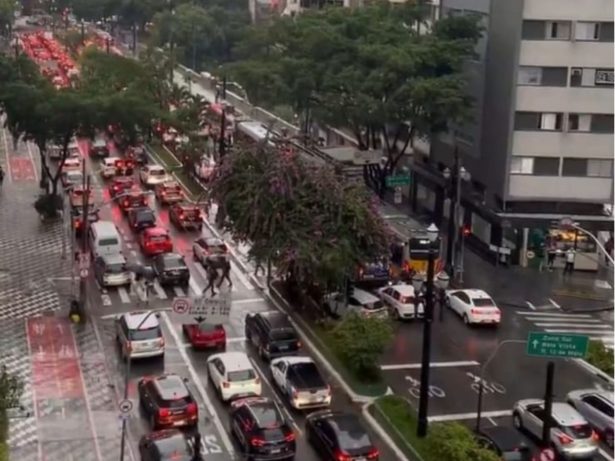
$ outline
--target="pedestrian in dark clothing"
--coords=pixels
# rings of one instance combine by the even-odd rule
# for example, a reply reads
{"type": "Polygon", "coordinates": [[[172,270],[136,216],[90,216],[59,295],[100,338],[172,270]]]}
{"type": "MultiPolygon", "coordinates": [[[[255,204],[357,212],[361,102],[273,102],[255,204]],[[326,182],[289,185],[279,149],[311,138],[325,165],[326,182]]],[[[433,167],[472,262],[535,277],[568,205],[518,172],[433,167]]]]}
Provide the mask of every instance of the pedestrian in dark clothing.
{"type": "Polygon", "coordinates": [[[255,269],[254,274],[257,278],[258,276],[260,271],[262,271],[264,276],[266,273],[266,271],[264,267],[261,262],[262,261],[256,261],[255,264],[255,269]]]}
{"type": "Polygon", "coordinates": [[[203,292],[205,293],[208,289],[211,289],[211,293],[213,297],[216,294],[214,289],[215,283],[218,278],[218,272],[216,268],[211,264],[208,264],[207,273],[208,280],[208,284],[205,288],[203,292]]]}
{"type": "Polygon", "coordinates": [[[548,269],[551,271],[553,268],[554,263],[557,252],[557,248],[555,244],[551,243],[548,248],[547,252],[548,262],[548,269]]]}
{"type": "Polygon", "coordinates": [[[232,281],[230,277],[231,265],[230,261],[227,259],[225,259],[222,265],[222,274],[219,282],[217,286],[218,286],[219,289],[221,285],[224,280],[228,280],[229,288],[232,288],[232,281]]]}
{"type": "Polygon", "coordinates": [[[4,177],[4,171],[1,165],[0,168],[0,187],[3,183],[4,177]]]}

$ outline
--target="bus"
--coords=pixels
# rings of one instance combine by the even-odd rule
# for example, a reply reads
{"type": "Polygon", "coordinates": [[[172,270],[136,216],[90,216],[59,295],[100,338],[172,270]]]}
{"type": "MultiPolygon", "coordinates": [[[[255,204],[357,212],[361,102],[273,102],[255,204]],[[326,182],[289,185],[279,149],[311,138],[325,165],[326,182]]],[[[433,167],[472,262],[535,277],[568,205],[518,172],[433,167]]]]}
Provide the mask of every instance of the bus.
{"type": "MultiPolygon", "coordinates": [[[[268,138],[268,131],[266,127],[259,122],[253,121],[242,121],[237,124],[237,128],[236,137],[238,142],[249,145],[262,143],[268,138]]],[[[276,135],[270,131],[269,136],[268,145],[272,147],[275,146],[271,139],[276,135]]]]}

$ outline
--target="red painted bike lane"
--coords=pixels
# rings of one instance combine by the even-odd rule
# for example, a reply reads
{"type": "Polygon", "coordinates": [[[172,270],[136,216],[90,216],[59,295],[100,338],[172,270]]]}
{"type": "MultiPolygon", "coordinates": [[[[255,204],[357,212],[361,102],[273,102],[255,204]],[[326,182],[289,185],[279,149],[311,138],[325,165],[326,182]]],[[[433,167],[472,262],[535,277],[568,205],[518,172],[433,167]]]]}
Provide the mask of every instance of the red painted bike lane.
{"type": "Polygon", "coordinates": [[[9,171],[11,176],[11,180],[15,182],[36,181],[36,176],[34,164],[30,158],[21,156],[13,155],[8,155],[9,162],[9,171]]]}
{"type": "MultiPolygon", "coordinates": [[[[41,316],[27,319],[27,337],[31,363],[33,397],[34,401],[34,411],[40,435],[43,424],[43,419],[50,416],[50,409],[52,414],[59,409],[63,419],[67,419],[74,415],[75,408],[79,408],[88,413],[80,416],[88,422],[89,428],[83,428],[91,434],[92,448],[96,455],[96,461],[101,459],[93,421],[85,390],[76,344],[71,325],[67,319],[50,316],[41,316]]],[[[51,441],[39,439],[39,461],[52,461],[42,444],[51,441]]]]}

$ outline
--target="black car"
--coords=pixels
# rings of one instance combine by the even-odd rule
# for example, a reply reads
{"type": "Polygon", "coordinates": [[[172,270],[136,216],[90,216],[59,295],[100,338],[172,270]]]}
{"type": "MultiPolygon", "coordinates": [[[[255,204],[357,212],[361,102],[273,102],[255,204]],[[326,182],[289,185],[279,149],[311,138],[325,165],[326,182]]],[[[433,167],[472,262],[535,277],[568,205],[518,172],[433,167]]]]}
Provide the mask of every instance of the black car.
{"type": "Polygon", "coordinates": [[[163,376],[143,378],[138,383],[139,404],[141,409],[148,419],[153,430],[165,428],[184,426],[193,427],[198,424],[198,406],[187,387],[184,381],[180,376],[173,374],[161,375],[163,376]]]}
{"type": "Polygon", "coordinates": [[[193,449],[193,443],[186,434],[177,429],[168,429],[155,432],[142,436],[139,442],[139,452],[141,461],[194,461],[203,459],[195,456],[193,449]]]}
{"type": "Polygon", "coordinates": [[[296,452],[295,434],[288,423],[282,416],[280,409],[274,402],[266,398],[246,398],[232,403],[230,414],[230,431],[240,444],[242,452],[246,454],[248,459],[257,460],[293,460],[296,452]]]}
{"type": "Polygon", "coordinates": [[[250,342],[257,348],[260,355],[263,359],[268,360],[276,357],[295,354],[301,349],[301,343],[295,330],[286,315],[278,311],[268,311],[257,313],[251,313],[246,316],[245,323],[245,336],[248,342],[250,342]]]}
{"type": "Polygon", "coordinates": [[[499,455],[503,461],[530,461],[532,458],[531,450],[526,444],[521,435],[516,429],[504,426],[492,426],[481,430],[475,437],[478,441],[479,445],[492,451],[499,455]]]}
{"type": "Polygon", "coordinates": [[[140,207],[138,208],[134,208],[129,210],[128,215],[128,221],[130,226],[134,231],[138,232],[144,229],[156,226],[156,217],[152,209],[148,207],[140,207]]]}
{"type": "Polygon", "coordinates": [[[189,285],[190,275],[189,269],[182,255],[175,253],[164,253],[155,257],[154,261],[152,266],[155,274],[161,285],[180,285],[185,286],[189,285]]]}
{"type": "Polygon", "coordinates": [[[325,461],[340,461],[345,460],[349,461],[361,459],[372,461],[379,461],[379,452],[356,416],[352,414],[324,410],[310,414],[306,419],[306,436],[309,442],[319,454],[321,459],[325,461]]]}

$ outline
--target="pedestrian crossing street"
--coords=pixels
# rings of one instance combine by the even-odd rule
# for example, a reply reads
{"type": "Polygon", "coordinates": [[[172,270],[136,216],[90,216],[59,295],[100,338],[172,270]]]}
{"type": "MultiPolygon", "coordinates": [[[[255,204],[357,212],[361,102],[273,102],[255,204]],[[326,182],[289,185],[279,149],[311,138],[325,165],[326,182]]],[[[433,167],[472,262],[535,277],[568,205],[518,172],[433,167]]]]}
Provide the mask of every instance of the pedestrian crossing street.
{"type": "Polygon", "coordinates": [[[527,311],[517,311],[517,314],[523,317],[530,323],[544,331],[550,333],[562,333],[586,335],[592,340],[597,340],[601,341],[608,347],[614,349],[614,333],[612,324],[608,324],[590,314],[577,313],[527,311]]]}
{"type": "MultiPolygon", "coordinates": [[[[161,300],[162,301],[167,300],[172,301],[173,298],[189,296],[191,297],[200,296],[207,285],[207,276],[205,271],[200,264],[189,265],[191,270],[191,276],[188,287],[172,286],[162,286],[156,279],[149,293],[149,301],[161,300]]],[[[147,300],[146,294],[139,284],[136,284],[132,287],[128,286],[100,288],[101,305],[108,306],[124,304],[138,304],[147,300]]],[[[253,292],[255,288],[245,275],[233,264],[230,276],[233,284],[232,291],[253,292]]],[[[216,288],[216,292],[229,290],[228,283],[224,281],[220,289],[216,288]]]]}

